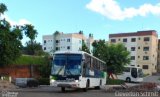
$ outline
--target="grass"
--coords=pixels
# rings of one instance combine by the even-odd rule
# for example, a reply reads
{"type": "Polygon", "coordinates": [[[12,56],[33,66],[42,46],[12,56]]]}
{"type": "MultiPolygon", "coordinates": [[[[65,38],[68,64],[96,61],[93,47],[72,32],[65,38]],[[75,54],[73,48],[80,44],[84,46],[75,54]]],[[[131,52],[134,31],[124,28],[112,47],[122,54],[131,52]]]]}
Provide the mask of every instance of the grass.
{"type": "Polygon", "coordinates": [[[20,56],[18,59],[11,63],[14,65],[32,65],[30,64],[35,65],[40,65],[47,64],[47,60],[43,57],[39,56],[29,56],[23,55],[24,56],[20,56]]]}
{"type": "Polygon", "coordinates": [[[124,84],[124,81],[123,80],[115,79],[108,79],[106,83],[108,85],[119,85],[124,84]]]}

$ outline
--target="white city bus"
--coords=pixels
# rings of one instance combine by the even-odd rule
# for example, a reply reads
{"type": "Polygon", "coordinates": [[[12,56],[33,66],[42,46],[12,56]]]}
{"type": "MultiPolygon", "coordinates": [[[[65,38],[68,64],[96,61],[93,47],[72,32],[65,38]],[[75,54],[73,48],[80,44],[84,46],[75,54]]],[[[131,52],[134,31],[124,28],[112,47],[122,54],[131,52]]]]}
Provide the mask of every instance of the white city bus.
{"type": "Polygon", "coordinates": [[[118,79],[124,80],[128,82],[142,82],[143,80],[143,75],[142,68],[133,66],[125,66],[124,72],[116,77],[118,77],[118,79]]]}
{"type": "Polygon", "coordinates": [[[85,52],[81,51],[58,51],[54,53],[52,65],[50,80],[50,85],[53,86],[57,87],[61,87],[61,91],[64,92],[65,90],[65,88],[81,88],[85,91],[87,91],[87,89],[91,87],[100,88],[100,86],[105,85],[106,81],[106,78],[107,74],[102,70],[106,69],[105,64],[106,63],[97,58],[85,52]]]}

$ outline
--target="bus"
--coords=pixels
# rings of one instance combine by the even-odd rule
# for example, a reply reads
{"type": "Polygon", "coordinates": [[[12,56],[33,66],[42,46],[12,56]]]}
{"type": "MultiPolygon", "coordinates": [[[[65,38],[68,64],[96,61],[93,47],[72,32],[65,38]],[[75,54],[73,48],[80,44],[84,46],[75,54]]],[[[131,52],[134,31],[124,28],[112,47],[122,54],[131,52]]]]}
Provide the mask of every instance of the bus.
{"type": "Polygon", "coordinates": [[[100,89],[101,86],[106,84],[107,73],[105,72],[106,68],[105,62],[93,56],[92,55],[82,51],[58,51],[54,53],[53,58],[51,71],[50,80],[50,85],[56,87],[61,87],[61,91],[64,93],[66,88],[81,88],[86,92],[88,89],[89,88],[93,87],[99,89],[100,89]]]}
{"type": "Polygon", "coordinates": [[[119,78],[117,79],[125,80],[127,82],[142,82],[143,80],[143,75],[142,68],[133,66],[125,66],[123,73],[117,76],[119,78]]]}

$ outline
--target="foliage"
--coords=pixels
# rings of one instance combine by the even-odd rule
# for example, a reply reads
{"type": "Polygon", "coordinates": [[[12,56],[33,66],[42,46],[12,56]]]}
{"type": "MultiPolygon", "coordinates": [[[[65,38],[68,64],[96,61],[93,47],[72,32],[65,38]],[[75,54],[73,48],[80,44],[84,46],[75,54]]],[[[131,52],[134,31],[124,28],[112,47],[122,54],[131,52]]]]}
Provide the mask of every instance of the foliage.
{"type": "Polygon", "coordinates": [[[6,10],[7,12],[7,6],[5,4],[1,3],[0,4],[0,16],[2,13],[3,15],[6,10]]]}
{"type": "Polygon", "coordinates": [[[38,33],[37,30],[35,30],[33,25],[29,24],[26,24],[26,25],[22,27],[24,32],[26,36],[30,38],[30,41],[33,42],[37,36],[38,33]]]}
{"type": "Polygon", "coordinates": [[[60,32],[59,31],[55,31],[54,34],[55,36],[60,34],[60,32]]]}
{"type": "Polygon", "coordinates": [[[29,55],[38,55],[39,56],[44,55],[44,53],[42,49],[42,45],[41,47],[40,43],[38,43],[35,41],[32,43],[31,41],[27,41],[29,42],[26,42],[26,46],[24,47],[23,48],[23,53],[29,55]]]}
{"type": "Polygon", "coordinates": [[[106,83],[108,85],[120,85],[126,83],[122,80],[116,79],[111,79],[109,78],[106,83]]]}
{"type": "Polygon", "coordinates": [[[40,65],[47,64],[47,61],[45,57],[38,56],[34,56],[24,55],[22,56],[21,56],[13,62],[10,64],[17,65],[40,65]]]}
{"type": "Polygon", "coordinates": [[[82,34],[83,36],[83,31],[81,30],[80,29],[79,34],[82,34]]]}
{"type": "Polygon", "coordinates": [[[11,63],[13,61],[17,59],[21,54],[21,50],[22,46],[21,41],[23,37],[22,36],[22,31],[20,27],[18,26],[11,27],[9,23],[10,22],[8,22],[4,19],[2,20],[0,20],[0,66],[6,65],[11,63]]]}
{"type": "Polygon", "coordinates": [[[116,74],[118,73],[121,73],[123,70],[125,65],[129,64],[130,63],[130,59],[129,54],[130,56],[130,52],[125,50],[125,46],[122,44],[108,44],[104,41],[106,40],[101,40],[97,41],[94,41],[92,45],[93,45],[93,55],[97,57],[106,62],[107,68],[108,68],[107,71],[113,70],[111,71],[116,74]]]}
{"type": "Polygon", "coordinates": [[[50,79],[48,78],[40,78],[36,79],[38,80],[39,85],[50,85],[50,79]]]}
{"type": "Polygon", "coordinates": [[[86,52],[89,53],[90,53],[90,51],[85,42],[84,41],[83,39],[82,41],[82,49],[81,50],[86,52]]]}
{"type": "Polygon", "coordinates": [[[36,49],[35,48],[39,45],[34,41],[38,34],[37,30],[35,30],[34,26],[30,24],[26,24],[26,25],[22,27],[23,31],[28,38],[30,38],[30,41],[26,43],[27,45],[27,47],[26,48],[29,55],[35,55],[35,51],[36,49]]]}
{"type": "Polygon", "coordinates": [[[46,62],[46,64],[41,64],[38,69],[40,73],[41,77],[45,78],[49,78],[51,71],[51,62],[52,60],[48,57],[50,56],[45,56],[44,58],[46,62]]]}

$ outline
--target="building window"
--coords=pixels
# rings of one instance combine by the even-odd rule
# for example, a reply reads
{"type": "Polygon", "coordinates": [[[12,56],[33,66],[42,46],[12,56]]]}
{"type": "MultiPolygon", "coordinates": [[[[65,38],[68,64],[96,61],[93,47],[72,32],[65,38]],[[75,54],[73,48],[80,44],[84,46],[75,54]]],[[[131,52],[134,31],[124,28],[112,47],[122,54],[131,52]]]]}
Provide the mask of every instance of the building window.
{"type": "Polygon", "coordinates": [[[148,69],[148,65],[143,65],[143,69],[148,69]]]}
{"type": "Polygon", "coordinates": [[[136,38],[131,38],[131,42],[136,42],[136,38]]]}
{"type": "Polygon", "coordinates": [[[130,72],[130,68],[126,67],[124,68],[124,72],[130,72]]]}
{"type": "Polygon", "coordinates": [[[135,51],[135,47],[131,47],[131,51],[135,51]]]}
{"type": "Polygon", "coordinates": [[[59,40],[56,40],[56,43],[59,43],[59,40]]]}
{"type": "Polygon", "coordinates": [[[131,56],[131,60],[135,60],[135,56],[131,56]]]}
{"type": "Polygon", "coordinates": [[[149,60],[149,56],[143,56],[143,60],[149,60]]]}
{"type": "Polygon", "coordinates": [[[59,47],[56,47],[56,50],[59,50],[59,47]]]}
{"type": "Polygon", "coordinates": [[[148,37],[144,37],[144,41],[150,41],[150,38],[148,37]]]}
{"type": "Polygon", "coordinates": [[[140,49],[140,47],[137,48],[140,49]]]}
{"type": "Polygon", "coordinates": [[[68,51],[70,48],[70,46],[67,46],[68,51]]]}
{"type": "Polygon", "coordinates": [[[124,37],[123,42],[127,42],[127,38],[125,38],[124,37]]]}
{"type": "Polygon", "coordinates": [[[70,42],[70,39],[67,39],[67,42],[70,42]]]}
{"type": "Polygon", "coordinates": [[[44,40],[44,43],[46,43],[46,40],[44,40]]]}
{"type": "Polygon", "coordinates": [[[116,42],[116,39],[111,39],[111,42],[114,43],[116,42]]]}
{"type": "Polygon", "coordinates": [[[44,50],[46,50],[46,47],[44,47],[44,50]]]}
{"type": "Polygon", "coordinates": [[[149,51],[149,47],[145,47],[144,46],[143,51],[149,51]]]}

